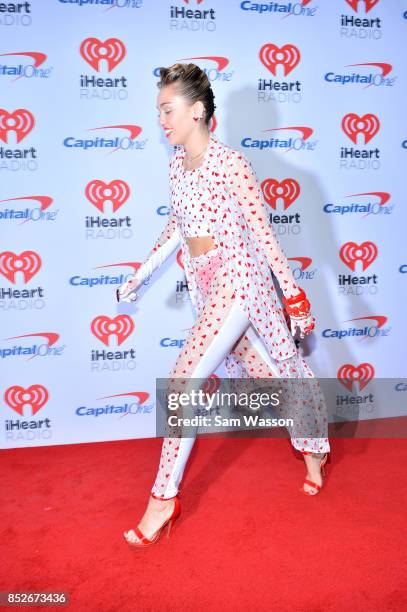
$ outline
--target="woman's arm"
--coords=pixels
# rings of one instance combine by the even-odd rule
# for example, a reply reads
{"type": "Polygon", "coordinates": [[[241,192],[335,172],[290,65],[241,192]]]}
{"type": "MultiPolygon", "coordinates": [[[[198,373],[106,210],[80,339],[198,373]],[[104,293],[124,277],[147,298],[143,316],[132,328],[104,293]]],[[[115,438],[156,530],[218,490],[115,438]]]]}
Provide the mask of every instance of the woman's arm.
{"type": "MultiPolygon", "coordinates": [[[[153,272],[159,268],[180,243],[180,235],[175,216],[171,209],[169,217],[165,226],[147,257],[134,274],[123,284],[117,289],[117,300],[128,302],[137,300],[136,291],[141,285],[153,272]]],[[[170,164],[170,173],[171,173],[174,156],[171,157],[170,164]]]]}
{"type": "Polygon", "coordinates": [[[292,320],[303,320],[301,336],[305,330],[313,328],[315,320],[309,312],[310,305],[303,290],[299,286],[295,280],[290,266],[272,226],[268,218],[262,192],[255,173],[250,163],[243,154],[232,148],[227,159],[225,177],[228,190],[231,196],[236,198],[249,227],[263,251],[267,259],[269,265],[277,279],[284,296],[283,301],[292,320]]]}
{"type": "Polygon", "coordinates": [[[296,283],[290,266],[267,215],[266,208],[263,199],[263,195],[254,171],[249,161],[238,151],[232,150],[228,158],[226,175],[228,188],[232,196],[236,198],[249,227],[261,246],[269,264],[277,278],[284,296],[288,298],[299,293],[299,287],[296,283]]]}
{"type": "Polygon", "coordinates": [[[150,252],[135,274],[140,282],[141,283],[163,264],[164,262],[180,243],[180,235],[176,220],[175,215],[171,212],[164,228],[159,236],[150,252]]]}

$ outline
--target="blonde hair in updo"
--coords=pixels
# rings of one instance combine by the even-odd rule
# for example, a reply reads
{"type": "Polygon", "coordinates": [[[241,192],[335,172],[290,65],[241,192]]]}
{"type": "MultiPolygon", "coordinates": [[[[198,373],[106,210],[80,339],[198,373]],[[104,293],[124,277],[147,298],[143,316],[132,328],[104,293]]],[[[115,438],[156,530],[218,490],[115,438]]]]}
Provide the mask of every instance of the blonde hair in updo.
{"type": "Polygon", "coordinates": [[[198,101],[202,101],[204,108],[204,122],[208,126],[216,107],[214,103],[214,96],[210,82],[205,72],[198,66],[192,63],[176,63],[169,67],[159,67],[160,79],[157,85],[160,89],[165,86],[170,84],[175,83],[179,94],[187,100],[191,105],[198,101]]]}

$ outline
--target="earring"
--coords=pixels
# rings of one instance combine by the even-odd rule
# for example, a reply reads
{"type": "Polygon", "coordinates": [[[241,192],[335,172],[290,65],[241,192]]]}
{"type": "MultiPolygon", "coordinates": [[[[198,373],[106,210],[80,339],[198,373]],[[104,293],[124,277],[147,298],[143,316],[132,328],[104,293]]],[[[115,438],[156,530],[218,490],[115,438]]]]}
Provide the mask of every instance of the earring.
{"type": "Polygon", "coordinates": [[[194,121],[198,121],[203,117],[194,117],[194,119],[193,117],[194,121]]]}

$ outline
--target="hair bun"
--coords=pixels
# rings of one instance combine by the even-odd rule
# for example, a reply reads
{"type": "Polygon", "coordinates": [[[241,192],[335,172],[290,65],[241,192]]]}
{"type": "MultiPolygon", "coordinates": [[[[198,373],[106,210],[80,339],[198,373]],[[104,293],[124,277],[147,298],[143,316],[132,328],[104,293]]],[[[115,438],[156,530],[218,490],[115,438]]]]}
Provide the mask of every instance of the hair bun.
{"type": "Polygon", "coordinates": [[[165,67],[159,67],[160,79],[157,85],[160,89],[165,86],[176,83],[179,94],[184,97],[191,105],[198,101],[202,101],[205,109],[205,123],[208,125],[214,113],[216,106],[214,103],[214,96],[211,84],[206,73],[197,65],[193,63],[176,63],[167,68],[165,67]]]}

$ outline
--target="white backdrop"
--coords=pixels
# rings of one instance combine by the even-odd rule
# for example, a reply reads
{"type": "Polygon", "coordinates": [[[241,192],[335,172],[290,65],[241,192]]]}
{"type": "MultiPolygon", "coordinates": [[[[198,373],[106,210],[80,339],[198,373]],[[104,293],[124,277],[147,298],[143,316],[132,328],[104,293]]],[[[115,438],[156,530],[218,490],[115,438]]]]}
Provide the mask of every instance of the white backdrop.
{"type": "MultiPolygon", "coordinates": [[[[4,448],[155,436],[155,377],[166,377],[194,319],[181,262],[175,253],[150,280],[136,305],[116,304],[115,290],[143,261],[166,222],[169,202],[168,167],[169,147],[159,125],[156,108],[158,67],[191,60],[206,70],[213,86],[217,105],[214,129],[220,141],[241,149],[251,161],[264,190],[266,206],[296,276],[308,295],[317,321],[316,331],[301,348],[317,376],[337,379],[336,395],[328,401],[359,405],[359,418],[405,415],[406,338],[404,322],[407,276],[405,190],[407,135],[405,119],[407,2],[402,0],[331,0],[292,2],[125,0],[39,0],[0,3],[0,229],[1,233],[0,264],[2,443],[4,448]]],[[[352,416],[338,409],[338,417],[352,416]]],[[[215,374],[225,375],[222,365],[215,374]]]]}

